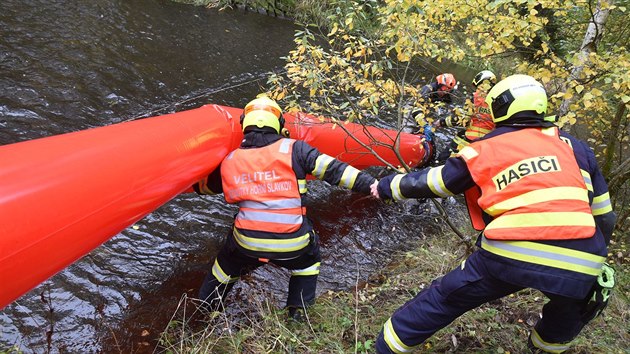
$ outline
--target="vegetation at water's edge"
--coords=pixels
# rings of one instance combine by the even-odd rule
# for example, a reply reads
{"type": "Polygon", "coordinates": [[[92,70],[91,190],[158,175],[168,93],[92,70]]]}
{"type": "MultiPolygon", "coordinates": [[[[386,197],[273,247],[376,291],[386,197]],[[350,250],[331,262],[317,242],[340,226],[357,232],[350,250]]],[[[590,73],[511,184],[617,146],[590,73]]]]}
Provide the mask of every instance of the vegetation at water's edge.
{"type": "MultiPolygon", "coordinates": [[[[245,319],[222,314],[203,325],[190,326],[182,309],[162,335],[157,352],[183,353],[373,353],[375,339],[383,324],[395,309],[411,298],[433,280],[459,264],[465,248],[457,246],[458,238],[453,234],[419,240],[415,250],[397,255],[392,263],[382,271],[349,291],[329,292],[318,298],[316,304],[308,309],[306,322],[288,321],[286,312],[266,303],[257,304],[258,310],[245,319]]],[[[419,351],[427,352],[525,353],[528,333],[538,319],[546,297],[535,290],[524,290],[514,295],[485,305],[467,313],[429,339],[419,351]]],[[[572,353],[626,353],[630,337],[628,330],[630,326],[630,276],[627,246],[616,243],[612,248],[611,262],[616,266],[618,286],[608,307],[600,317],[591,322],[574,342],[572,353]]],[[[627,235],[617,235],[616,239],[627,239],[627,235]]],[[[189,304],[188,314],[195,304],[189,304]]]]}
{"type": "Polygon", "coordinates": [[[263,13],[273,16],[293,19],[297,22],[310,23],[316,23],[320,25],[325,25],[328,23],[327,19],[330,14],[335,12],[336,5],[341,4],[346,1],[334,0],[175,0],[173,1],[212,8],[217,8],[223,10],[242,10],[263,13]]]}

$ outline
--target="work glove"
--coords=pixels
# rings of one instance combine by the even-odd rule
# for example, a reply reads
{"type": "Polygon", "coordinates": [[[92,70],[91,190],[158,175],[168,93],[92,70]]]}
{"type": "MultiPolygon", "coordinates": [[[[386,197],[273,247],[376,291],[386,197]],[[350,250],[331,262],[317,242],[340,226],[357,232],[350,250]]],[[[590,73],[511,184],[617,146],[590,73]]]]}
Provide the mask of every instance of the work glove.
{"type": "Polygon", "coordinates": [[[427,141],[432,141],[434,137],[434,134],[431,125],[427,124],[425,124],[423,128],[423,132],[424,136],[427,141]]]}
{"type": "Polygon", "coordinates": [[[615,282],[614,276],[615,270],[607,264],[605,262],[602,266],[602,272],[598,277],[590,293],[590,298],[588,302],[585,306],[582,313],[582,320],[585,325],[600,314],[604,310],[607,305],[613,289],[615,282]]]}

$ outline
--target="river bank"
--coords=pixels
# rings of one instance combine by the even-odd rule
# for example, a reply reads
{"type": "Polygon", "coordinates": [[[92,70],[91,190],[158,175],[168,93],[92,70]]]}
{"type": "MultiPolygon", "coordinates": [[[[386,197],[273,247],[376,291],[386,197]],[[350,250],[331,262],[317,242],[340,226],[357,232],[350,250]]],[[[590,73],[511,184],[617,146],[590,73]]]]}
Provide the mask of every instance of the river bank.
{"type": "MultiPolygon", "coordinates": [[[[251,304],[256,310],[245,316],[236,316],[228,312],[203,321],[204,325],[192,326],[187,317],[175,316],[160,339],[157,352],[184,353],[203,353],[207,352],[226,353],[373,353],[375,339],[383,324],[396,309],[428,285],[434,279],[457,267],[466,254],[466,248],[453,232],[446,232],[442,235],[434,234],[413,240],[410,250],[398,252],[383,270],[370,276],[367,281],[357,281],[353,288],[343,291],[328,291],[317,299],[316,304],[307,310],[307,319],[303,322],[288,321],[286,312],[259,298],[251,304]]],[[[529,332],[540,316],[540,310],[547,299],[539,291],[524,290],[514,295],[487,304],[467,313],[429,339],[417,352],[436,353],[454,352],[463,353],[528,353],[526,343],[529,332]]],[[[612,244],[610,262],[617,270],[617,287],[608,307],[603,314],[585,327],[572,346],[571,353],[626,353],[630,335],[627,330],[630,324],[630,273],[627,266],[630,260],[626,244],[616,242],[612,244]]],[[[259,294],[265,291],[259,286],[248,290],[259,294]]],[[[617,235],[617,240],[627,240],[629,235],[617,235]]]]}

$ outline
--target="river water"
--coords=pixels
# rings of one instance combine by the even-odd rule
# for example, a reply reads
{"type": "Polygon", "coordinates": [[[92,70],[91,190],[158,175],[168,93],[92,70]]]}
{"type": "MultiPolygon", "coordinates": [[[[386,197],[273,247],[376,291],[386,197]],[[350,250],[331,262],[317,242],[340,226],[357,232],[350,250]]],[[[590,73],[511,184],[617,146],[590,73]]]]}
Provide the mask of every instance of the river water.
{"type": "MultiPolygon", "coordinates": [[[[230,106],[242,106],[262,89],[268,72],[282,70],[282,58],[292,47],[295,27],[291,22],[258,14],[210,9],[156,0],[90,0],[73,2],[60,0],[5,0],[0,3],[0,144],[7,144],[198,107],[209,102],[230,106]]],[[[230,226],[235,209],[225,204],[221,196],[205,197],[188,194],[174,199],[0,311],[0,351],[15,347],[25,352],[84,353],[153,352],[160,332],[165,328],[183,295],[194,296],[230,226]]],[[[428,210],[431,204],[412,203],[402,208],[389,208],[375,200],[315,181],[310,183],[309,213],[322,240],[323,263],[317,291],[348,289],[386,264],[393,251],[403,249],[409,239],[426,236],[439,231],[428,210]]],[[[236,287],[234,298],[253,289],[265,288],[279,307],[285,300],[288,274],[279,269],[262,267],[236,287]]]]}

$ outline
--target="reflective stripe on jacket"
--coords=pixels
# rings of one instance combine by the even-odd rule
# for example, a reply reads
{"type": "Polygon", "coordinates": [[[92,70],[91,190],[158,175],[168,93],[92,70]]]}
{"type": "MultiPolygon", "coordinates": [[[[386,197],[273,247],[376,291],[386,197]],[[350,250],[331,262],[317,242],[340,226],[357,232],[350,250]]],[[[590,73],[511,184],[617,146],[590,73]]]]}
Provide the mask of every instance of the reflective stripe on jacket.
{"type": "Polygon", "coordinates": [[[491,240],[482,235],[480,242],[481,248],[494,254],[508,258],[530,263],[541,265],[592,276],[598,276],[601,272],[602,263],[605,261],[605,257],[583,251],[570,249],[549,244],[545,244],[537,242],[521,241],[491,240]]]}
{"type": "Polygon", "coordinates": [[[491,139],[477,141],[462,150],[459,154],[464,160],[474,181],[481,189],[481,195],[477,201],[482,210],[494,218],[486,227],[484,234],[488,239],[503,240],[559,240],[589,238],[595,234],[595,224],[589,203],[587,188],[570,146],[559,140],[558,129],[554,127],[524,129],[507,134],[496,136],[491,139]]]}
{"type": "Polygon", "coordinates": [[[297,231],[303,223],[303,213],[299,185],[294,171],[292,167],[292,150],[295,140],[289,139],[281,139],[274,143],[260,148],[240,149],[234,150],[223,162],[221,166],[221,172],[224,195],[227,203],[235,203],[239,205],[239,211],[235,220],[235,226],[239,229],[244,229],[278,233],[289,233],[297,231]]]}
{"type": "Polygon", "coordinates": [[[288,234],[293,237],[287,238],[279,237],[283,234],[276,234],[272,233],[264,234],[270,237],[275,236],[275,238],[252,237],[248,236],[241,232],[235,227],[233,230],[233,235],[236,242],[242,248],[257,254],[274,254],[276,259],[282,259],[276,257],[281,254],[290,255],[292,256],[286,258],[293,258],[293,253],[302,250],[308,246],[310,242],[311,236],[310,232],[300,235],[288,234]]]}

